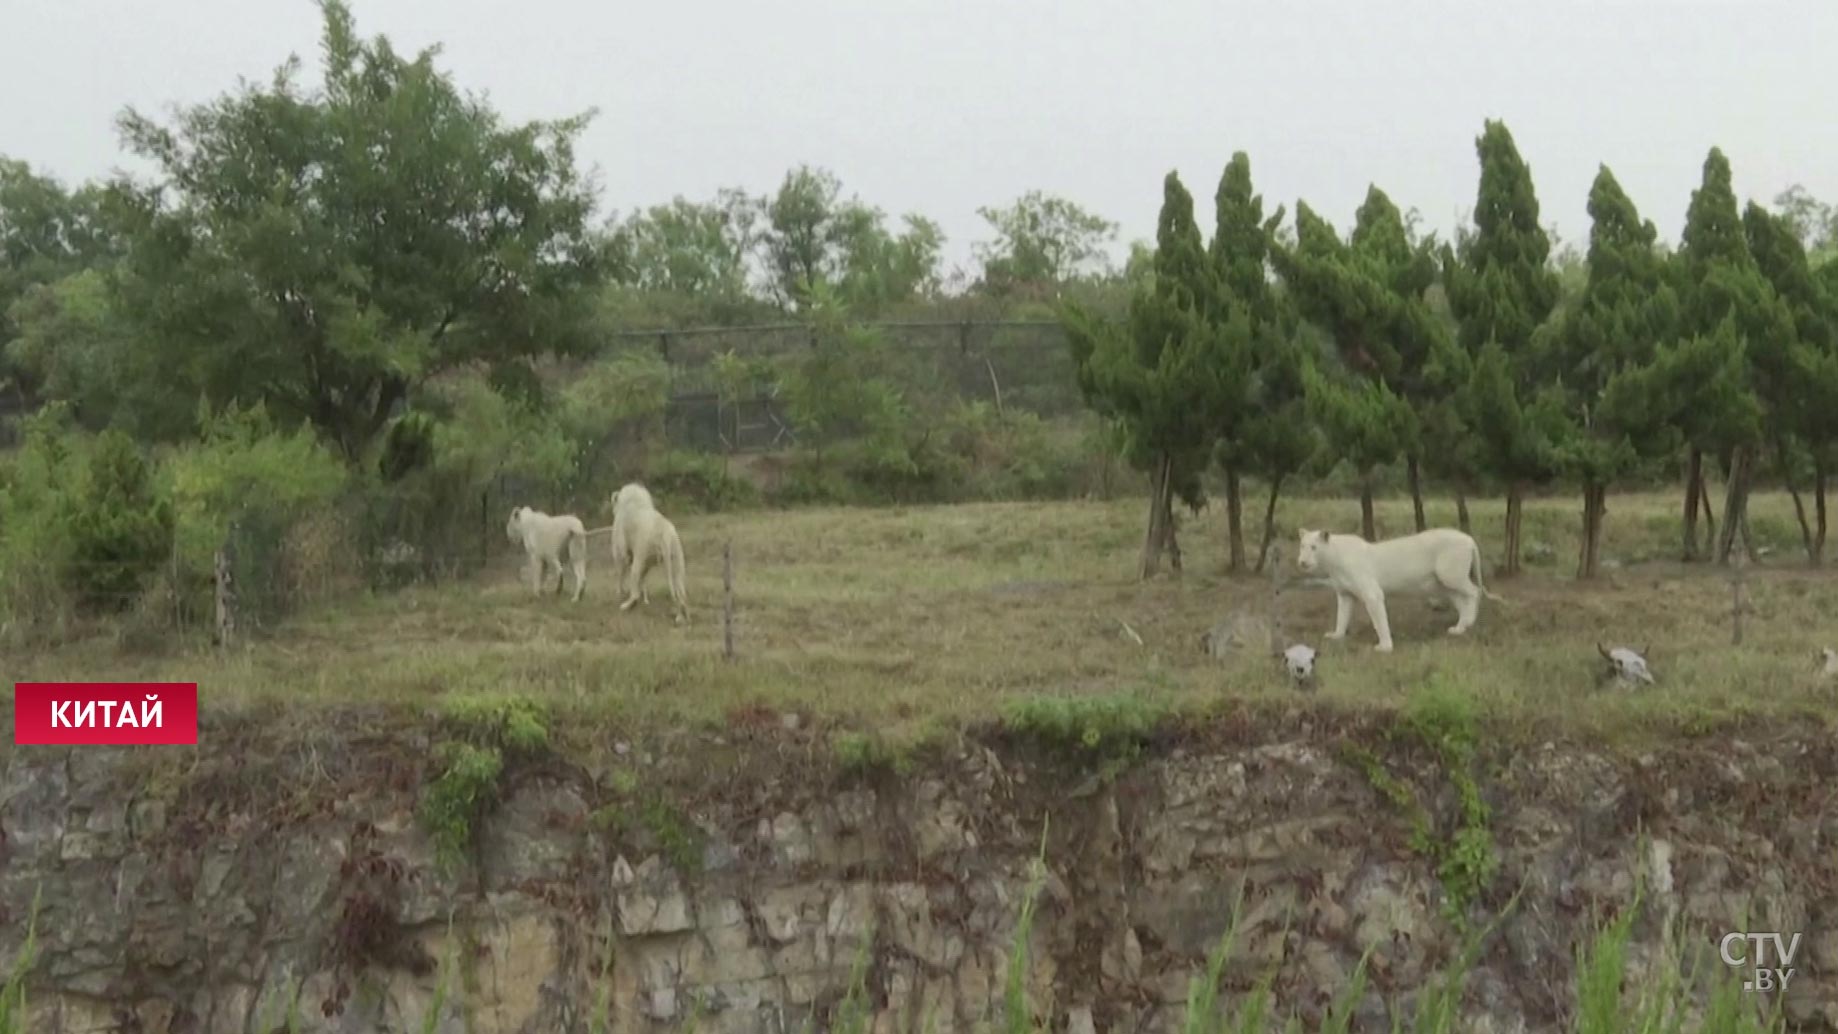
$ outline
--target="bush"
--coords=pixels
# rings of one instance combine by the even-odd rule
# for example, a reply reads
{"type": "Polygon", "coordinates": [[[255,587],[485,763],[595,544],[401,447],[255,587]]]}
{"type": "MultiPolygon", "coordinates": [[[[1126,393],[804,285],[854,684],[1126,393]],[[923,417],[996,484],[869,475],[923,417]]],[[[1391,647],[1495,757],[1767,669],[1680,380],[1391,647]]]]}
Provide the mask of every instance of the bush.
{"type": "Polygon", "coordinates": [[[70,554],[70,528],[59,518],[68,510],[67,495],[80,478],[87,441],[72,430],[67,408],[55,405],[38,414],[21,420],[22,444],[0,477],[0,601],[9,616],[43,620],[59,613],[66,598],[64,580],[66,559],[70,554]]]}
{"type": "Polygon", "coordinates": [[[757,505],[760,500],[759,492],[751,483],[728,474],[723,460],[717,457],[685,451],[675,451],[665,455],[657,465],[646,472],[645,483],[655,496],[672,510],[687,512],[726,512],[757,505]]]}
{"type": "Polygon", "coordinates": [[[305,427],[286,433],[277,431],[261,406],[246,410],[232,408],[205,421],[201,443],[173,451],[165,460],[163,473],[176,509],[181,554],[188,566],[207,569],[216,550],[224,544],[231,522],[265,517],[292,519],[309,511],[329,509],[348,483],[346,466],[305,427]]]}
{"type": "Polygon", "coordinates": [[[85,466],[84,478],[66,505],[71,547],[65,561],[67,585],[75,590],[81,603],[92,610],[124,610],[136,600],[152,574],[170,561],[175,523],[170,502],[156,490],[148,464],[132,440],[119,431],[108,431],[99,436],[85,466]]]}

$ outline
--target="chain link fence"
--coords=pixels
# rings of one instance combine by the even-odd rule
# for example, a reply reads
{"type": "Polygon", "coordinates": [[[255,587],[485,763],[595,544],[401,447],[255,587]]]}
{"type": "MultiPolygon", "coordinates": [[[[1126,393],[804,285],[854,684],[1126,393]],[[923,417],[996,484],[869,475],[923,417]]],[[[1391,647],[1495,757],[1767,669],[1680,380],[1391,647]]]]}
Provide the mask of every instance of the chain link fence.
{"type": "MultiPolygon", "coordinates": [[[[889,373],[918,420],[936,419],[946,405],[982,400],[1002,411],[1026,411],[1047,419],[1075,414],[1084,409],[1062,325],[1055,321],[887,321],[862,325],[882,338],[894,367],[889,373]]],[[[652,350],[670,366],[672,390],[666,413],[666,435],[671,447],[704,452],[757,453],[781,451],[799,443],[784,400],[771,385],[737,401],[724,399],[717,376],[717,360],[726,355],[742,362],[789,362],[814,347],[814,330],[806,324],[785,323],[734,327],[622,332],[612,336],[612,351],[652,350]]]]}

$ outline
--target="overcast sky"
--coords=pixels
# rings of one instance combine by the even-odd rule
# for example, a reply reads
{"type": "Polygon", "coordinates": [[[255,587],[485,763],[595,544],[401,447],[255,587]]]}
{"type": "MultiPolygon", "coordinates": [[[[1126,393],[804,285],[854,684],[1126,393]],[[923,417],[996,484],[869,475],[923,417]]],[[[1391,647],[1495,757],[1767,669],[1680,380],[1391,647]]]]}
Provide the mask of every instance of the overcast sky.
{"type": "MultiPolygon", "coordinates": [[[[1838,201],[1838,1],[1664,0],[1230,3],[1223,0],[929,0],[801,0],[637,3],[600,0],[352,0],[361,33],[384,33],[403,51],[441,42],[444,65],[465,88],[486,91],[509,118],[555,117],[597,107],[581,156],[599,170],[606,208],[626,209],[732,185],[763,193],[800,161],[831,168],[849,191],[895,215],[914,210],[940,221],[950,239],[946,260],[968,264],[970,243],[986,235],[975,210],[1037,188],[1064,195],[1122,224],[1122,240],[1152,237],[1162,175],[1179,169],[1210,229],[1210,195],[1231,152],[1246,150],[1268,209],[1303,198],[1344,229],[1370,182],[1444,231],[1474,203],[1477,169],[1473,143],[1486,117],[1505,118],[1533,170],[1545,221],[1576,240],[1587,235],[1586,189],[1605,162],[1664,236],[1675,239],[1708,147],[1720,145],[1732,160],[1738,196],[1768,201],[1792,183],[1838,201]]],[[[292,52],[317,67],[318,10],[307,0],[4,0],[0,21],[0,152],[70,180],[128,167],[112,119],[128,103],[151,112],[211,98],[244,77],[263,78],[292,52]]]]}

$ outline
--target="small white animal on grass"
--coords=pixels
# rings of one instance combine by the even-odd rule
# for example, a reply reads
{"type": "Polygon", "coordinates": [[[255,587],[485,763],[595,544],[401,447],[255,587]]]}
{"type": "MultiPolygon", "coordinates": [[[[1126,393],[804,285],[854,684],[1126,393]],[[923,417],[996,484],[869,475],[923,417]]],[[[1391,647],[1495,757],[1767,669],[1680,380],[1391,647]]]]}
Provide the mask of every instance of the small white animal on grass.
{"type": "Polygon", "coordinates": [[[1828,680],[1838,678],[1838,651],[1830,647],[1824,647],[1821,651],[1822,662],[1821,677],[1828,680]]]}
{"type": "Polygon", "coordinates": [[[1503,599],[1485,589],[1481,579],[1479,548],[1472,537],[1458,530],[1443,528],[1371,544],[1359,536],[1301,530],[1296,566],[1304,575],[1322,575],[1337,594],[1337,614],[1334,628],[1326,637],[1340,640],[1347,635],[1355,598],[1362,604],[1376,631],[1378,652],[1389,652],[1394,649],[1385,601],[1388,593],[1439,593],[1448,597],[1458,611],[1458,622],[1447,631],[1453,636],[1466,633],[1477,620],[1481,595],[1502,603],[1503,599]]]}
{"type": "Polygon", "coordinates": [[[530,508],[519,506],[512,511],[506,526],[507,536],[526,551],[532,594],[539,595],[549,567],[556,571],[556,593],[560,595],[564,582],[564,557],[573,570],[575,585],[572,600],[578,602],[584,589],[586,577],[587,543],[584,526],[578,518],[570,515],[552,516],[530,508]]]}
{"type": "Polygon", "coordinates": [[[652,563],[661,563],[664,567],[675,610],[674,621],[681,623],[689,618],[685,587],[685,559],[679,536],[673,524],[659,513],[648,490],[642,484],[630,483],[615,491],[610,500],[614,515],[612,546],[616,578],[625,590],[625,598],[619,607],[623,612],[641,601],[649,603],[644,583],[652,563]]]}
{"type": "Polygon", "coordinates": [[[1316,650],[1305,644],[1295,644],[1288,647],[1283,654],[1284,665],[1292,680],[1299,686],[1306,688],[1313,688],[1315,676],[1316,650]]]}
{"type": "Polygon", "coordinates": [[[1653,684],[1655,680],[1645,659],[1646,648],[1637,651],[1624,647],[1617,647],[1611,650],[1598,643],[1598,651],[1609,664],[1607,676],[1618,680],[1625,684],[1653,684]]]}

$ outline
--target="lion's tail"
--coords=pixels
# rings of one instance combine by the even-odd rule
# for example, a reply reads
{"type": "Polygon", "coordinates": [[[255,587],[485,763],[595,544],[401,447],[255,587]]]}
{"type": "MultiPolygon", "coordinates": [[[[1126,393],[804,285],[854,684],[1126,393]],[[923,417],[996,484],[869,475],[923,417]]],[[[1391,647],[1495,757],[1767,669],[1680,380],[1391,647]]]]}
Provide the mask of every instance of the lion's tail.
{"type": "Polygon", "coordinates": [[[1508,601],[1487,589],[1484,583],[1482,574],[1484,566],[1483,558],[1477,542],[1471,539],[1472,560],[1474,569],[1477,588],[1488,598],[1497,602],[1504,603],[1508,601]]]}
{"type": "Polygon", "coordinates": [[[688,615],[688,608],[685,585],[686,577],[686,563],[684,553],[679,536],[672,533],[669,537],[666,567],[670,591],[680,616],[687,621],[688,615]]]}

